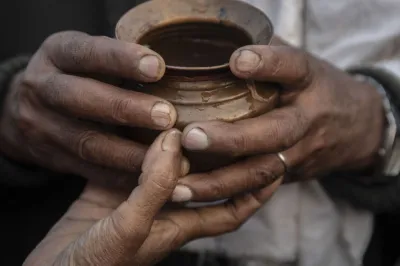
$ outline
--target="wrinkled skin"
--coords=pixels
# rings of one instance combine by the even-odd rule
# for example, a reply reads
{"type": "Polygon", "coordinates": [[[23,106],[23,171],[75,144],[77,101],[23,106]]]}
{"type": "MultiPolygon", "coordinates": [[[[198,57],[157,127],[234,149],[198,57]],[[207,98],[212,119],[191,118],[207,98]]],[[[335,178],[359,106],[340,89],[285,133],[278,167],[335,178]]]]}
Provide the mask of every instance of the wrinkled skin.
{"type": "MultiPolygon", "coordinates": [[[[176,121],[176,111],[170,103],[156,97],[122,89],[94,77],[121,78],[145,82],[155,82],[163,76],[165,69],[165,63],[159,55],[145,47],[105,37],[95,37],[79,32],[61,32],[48,37],[32,58],[26,69],[17,75],[12,82],[0,119],[0,128],[1,152],[16,160],[64,173],[78,175],[99,181],[106,181],[110,185],[116,184],[123,185],[134,180],[132,173],[139,172],[147,147],[113,134],[105,124],[113,126],[142,127],[160,130],[170,129],[176,121]]],[[[184,168],[188,168],[188,163],[184,161],[184,168]]]]}
{"type": "Polygon", "coordinates": [[[181,133],[174,129],[163,133],[155,141],[150,148],[143,163],[139,186],[134,189],[130,194],[89,183],[83,193],[31,254],[25,262],[25,266],[67,265],[126,266],[137,265],[145,266],[154,264],[165,256],[171,251],[196,238],[217,235],[235,230],[265,202],[279,186],[281,180],[260,191],[235,198],[228,203],[218,206],[195,209],[161,209],[170,198],[181,174],[182,157],[181,152],[181,133]]]}
{"type": "Polygon", "coordinates": [[[197,200],[204,201],[220,199],[265,186],[276,177],[284,175],[292,181],[308,180],[337,171],[350,171],[359,172],[373,166],[381,144],[384,125],[384,115],[381,97],[373,86],[358,81],[345,72],[318,58],[301,50],[289,46],[276,39],[272,46],[249,46],[241,48],[231,56],[230,67],[234,74],[240,78],[279,83],[282,87],[281,102],[278,108],[262,116],[234,123],[214,122],[195,123],[188,126],[184,131],[183,145],[190,150],[213,152],[243,156],[245,159],[233,165],[204,174],[194,174],[184,178],[179,183],[189,188],[193,195],[180,200],[197,200]],[[275,154],[279,151],[285,156],[290,173],[285,173],[285,167],[275,154]]]}

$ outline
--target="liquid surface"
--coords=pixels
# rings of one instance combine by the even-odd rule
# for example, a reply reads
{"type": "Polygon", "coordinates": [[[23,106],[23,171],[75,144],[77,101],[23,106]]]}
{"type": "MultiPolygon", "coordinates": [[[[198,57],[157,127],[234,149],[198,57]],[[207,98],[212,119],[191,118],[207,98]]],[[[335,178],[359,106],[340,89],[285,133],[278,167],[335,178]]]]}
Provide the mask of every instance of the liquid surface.
{"type": "Polygon", "coordinates": [[[244,31],[236,27],[227,25],[208,22],[184,22],[186,23],[172,24],[154,29],[145,35],[140,39],[139,43],[147,46],[161,55],[164,59],[167,65],[179,67],[208,67],[222,65],[228,63],[231,56],[234,51],[239,48],[246,45],[251,44],[251,39],[244,31]]]}

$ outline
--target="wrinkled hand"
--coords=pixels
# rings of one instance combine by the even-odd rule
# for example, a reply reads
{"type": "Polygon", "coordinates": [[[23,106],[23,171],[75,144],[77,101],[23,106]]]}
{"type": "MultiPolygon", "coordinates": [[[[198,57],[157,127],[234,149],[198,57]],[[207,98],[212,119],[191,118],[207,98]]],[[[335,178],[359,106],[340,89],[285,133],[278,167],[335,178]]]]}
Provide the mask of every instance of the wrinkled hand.
{"type": "Polygon", "coordinates": [[[151,265],[163,258],[171,251],[196,238],[216,235],[235,230],[269,198],[278,186],[280,181],[256,193],[245,195],[223,205],[197,209],[161,209],[171,196],[181,173],[181,133],[175,129],[161,134],[150,148],[145,158],[140,179],[141,184],[125,197],[123,192],[114,190],[89,183],[80,197],[48,234],[38,247],[29,256],[24,265],[28,266],[65,265],[94,265],[98,266],[151,265]]]}
{"type": "Polygon", "coordinates": [[[279,83],[282,88],[280,107],[262,116],[233,123],[215,122],[193,123],[184,130],[183,144],[187,149],[199,151],[209,151],[244,156],[246,159],[228,167],[204,174],[193,174],[179,182],[190,188],[193,194],[191,198],[184,199],[207,201],[229,197],[238,193],[265,186],[278,177],[284,175],[292,180],[304,180],[337,171],[360,170],[372,164],[381,144],[384,115],[380,96],[374,87],[360,82],[332,65],[305,52],[285,45],[275,45],[271,46],[252,46],[244,47],[235,52],[231,58],[230,67],[234,74],[240,78],[279,83]],[[281,151],[286,159],[290,173],[285,173],[285,167],[275,154],[281,151]]]}
{"type": "Polygon", "coordinates": [[[49,37],[32,58],[26,70],[16,76],[12,83],[0,121],[1,152],[17,160],[38,165],[64,173],[81,175],[88,178],[109,179],[122,182],[140,168],[147,148],[137,143],[120,138],[108,132],[99,123],[119,126],[140,127],[162,130],[170,128],[174,125],[176,118],[176,111],[170,103],[156,97],[122,89],[89,77],[98,76],[109,76],[145,82],[155,82],[163,76],[165,69],[165,63],[159,55],[145,47],[104,37],[94,37],[78,32],[61,32],[49,37]]]}

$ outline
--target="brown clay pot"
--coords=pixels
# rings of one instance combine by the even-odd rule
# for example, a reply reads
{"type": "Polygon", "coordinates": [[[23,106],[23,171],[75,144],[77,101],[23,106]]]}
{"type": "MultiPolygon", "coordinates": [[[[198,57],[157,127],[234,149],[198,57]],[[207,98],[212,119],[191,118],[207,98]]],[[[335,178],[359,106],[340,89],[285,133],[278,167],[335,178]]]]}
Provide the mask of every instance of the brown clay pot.
{"type": "MultiPolygon", "coordinates": [[[[136,84],[130,84],[128,88],[158,96],[167,100],[175,106],[178,116],[176,127],[182,130],[187,125],[193,122],[219,120],[230,122],[258,116],[273,109],[278,103],[278,89],[277,85],[238,79],[231,72],[228,64],[230,57],[235,50],[243,46],[251,44],[268,45],[273,37],[273,27],[269,19],[264,13],[252,6],[237,0],[152,0],[138,6],[127,12],[119,21],[116,28],[116,38],[124,41],[137,43],[147,46],[161,55],[166,63],[166,74],[158,83],[136,84]]],[[[229,162],[233,159],[220,156],[188,153],[193,171],[206,171],[229,162]]],[[[153,140],[157,133],[141,129],[135,129],[133,138],[149,143],[153,140]]]]}

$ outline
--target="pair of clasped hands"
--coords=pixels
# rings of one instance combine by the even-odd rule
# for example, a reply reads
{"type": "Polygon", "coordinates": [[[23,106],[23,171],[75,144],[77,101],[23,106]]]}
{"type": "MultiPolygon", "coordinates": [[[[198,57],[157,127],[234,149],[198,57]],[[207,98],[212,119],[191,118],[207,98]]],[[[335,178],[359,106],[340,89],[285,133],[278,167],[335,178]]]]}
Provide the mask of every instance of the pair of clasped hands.
{"type": "Polygon", "coordinates": [[[107,76],[131,79],[142,82],[154,82],[162,78],[166,64],[157,53],[142,46],[105,37],[95,37],[79,32],[63,32],[51,35],[34,55],[26,69],[13,78],[0,120],[3,153],[15,160],[36,165],[62,173],[79,175],[88,179],[88,184],[81,195],[28,258],[25,265],[152,265],[175,249],[196,238],[214,236],[235,230],[265,203],[281,184],[284,176],[290,174],[291,181],[306,180],[335,170],[360,169],[371,164],[381,141],[383,118],[380,97],[373,87],[354,80],[351,76],[320,59],[276,40],[270,46],[249,46],[238,49],[231,57],[230,66],[233,73],[240,78],[279,83],[282,89],[279,107],[262,116],[233,123],[215,121],[190,124],[182,133],[173,128],[177,115],[172,104],[153,96],[126,90],[101,81],[95,76],[107,76]],[[214,152],[239,155],[242,160],[224,168],[201,174],[189,174],[189,163],[181,154],[181,146],[189,150],[214,152]],[[109,130],[110,126],[142,127],[164,131],[149,147],[121,137],[109,130]],[[221,205],[187,209],[163,209],[166,202],[213,201],[227,198],[231,200],[221,205]],[[131,185],[138,181],[136,173],[141,173],[138,186],[131,185]],[[277,153],[284,155],[286,166],[282,162],[277,153]]]}

